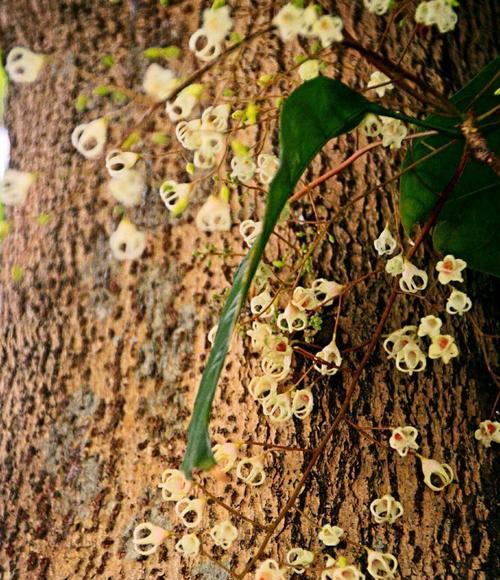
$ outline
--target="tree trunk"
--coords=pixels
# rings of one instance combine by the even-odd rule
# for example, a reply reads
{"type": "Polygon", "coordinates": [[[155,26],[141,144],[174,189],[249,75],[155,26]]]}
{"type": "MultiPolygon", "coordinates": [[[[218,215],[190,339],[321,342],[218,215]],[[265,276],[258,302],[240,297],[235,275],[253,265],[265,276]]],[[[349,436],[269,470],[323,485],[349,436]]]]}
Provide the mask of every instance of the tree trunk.
{"type": "MultiPolygon", "coordinates": [[[[133,222],[148,233],[147,251],[139,262],[117,262],[110,256],[108,238],[121,218],[107,192],[104,161],[87,162],[70,146],[71,129],[114,108],[107,99],[96,100],[91,111],[78,115],[73,104],[78,95],[110,82],[139,91],[146,63],[139,53],[147,47],[177,44],[185,51],[175,70],[186,75],[199,66],[187,48],[188,37],[199,27],[200,10],[211,2],[175,1],[167,10],[154,0],[111,3],[80,0],[6,0],[0,4],[0,44],[6,52],[18,44],[55,57],[34,85],[11,85],[6,121],[13,144],[11,167],[39,173],[25,206],[7,212],[12,229],[1,250],[0,322],[2,329],[0,356],[0,569],[6,578],[167,578],[226,578],[226,574],[202,556],[193,565],[179,556],[169,540],[152,557],[138,557],[130,540],[138,522],[149,521],[182,534],[171,505],[162,501],[157,485],[163,470],[180,464],[192,404],[208,349],[207,332],[217,321],[221,293],[229,287],[238,257],[205,259],[195,254],[208,243],[244,252],[236,224],[228,234],[200,234],[189,217],[173,222],[153,188],[139,207],[128,212],[133,222]],[[116,61],[110,73],[99,59],[109,52],[116,61]],[[22,267],[22,281],[13,281],[12,266],[22,267]],[[42,212],[50,214],[45,227],[36,219],[42,212]]],[[[452,464],[457,481],[440,494],[425,488],[416,456],[403,459],[342,423],[296,505],[318,523],[338,523],[358,543],[388,550],[398,558],[402,578],[482,579],[495,577],[495,546],[490,514],[494,506],[492,450],[480,448],[472,435],[479,422],[488,417],[495,394],[470,317],[446,319],[447,328],[457,339],[461,355],[446,366],[435,362],[423,373],[407,377],[396,371],[379,346],[362,376],[348,416],[360,425],[414,425],[419,429],[422,454],[452,464]],[[390,491],[402,501],[404,519],[390,528],[372,523],[368,506],[372,500],[390,491]]],[[[212,430],[216,441],[243,438],[313,448],[333,420],[343,400],[349,374],[318,382],[312,419],[276,428],[266,423],[245,388],[258,366],[245,339],[235,342],[215,402],[212,430]]],[[[495,0],[464,0],[459,9],[459,25],[453,34],[418,36],[404,58],[403,64],[448,94],[460,87],[497,54],[498,13],[495,0]]],[[[333,227],[334,244],[324,243],[314,256],[314,273],[344,283],[378,267],[372,242],[396,210],[397,187],[389,186],[355,203],[333,227]]],[[[245,488],[234,476],[206,482],[211,492],[250,518],[270,522],[289,497],[309,458],[301,453],[274,454],[267,464],[268,482],[263,488],[245,488]]],[[[244,46],[223,77],[216,68],[202,79],[208,83],[207,107],[222,85],[232,87],[238,96],[254,95],[260,74],[291,66],[300,49],[294,44],[284,46],[274,34],[244,46]]],[[[329,216],[355,195],[361,194],[398,171],[394,156],[379,151],[361,159],[321,189],[315,198],[321,216],[329,216]]],[[[387,280],[378,277],[350,295],[340,317],[339,346],[346,349],[366,341],[372,335],[389,293],[387,280]]],[[[289,547],[317,545],[315,526],[297,511],[291,511],[265,553],[283,562],[289,547]]],[[[362,2],[332,2],[351,31],[367,46],[375,46],[387,21],[361,9],[362,2]]],[[[492,280],[467,273],[467,291],[474,301],[473,318],[484,332],[495,333],[492,280]]],[[[274,1],[244,1],[233,11],[242,35],[267,25],[278,8],[274,1]]],[[[333,50],[337,78],[356,88],[364,87],[372,69],[351,50],[333,50]]],[[[263,535],[241,521],[239,549],[213,557],[239,571],[255,552],[263,535]]],[[[430,313],[424,300],[399,296],[385,330],[390,331],[430,313]]],[[[331,143],[306,176],[310,179],[346,158],[357,146],[353,135],[331,143]]],[[[115,146],[146,110],[140,103],[126,107],[113,123],[108,146],[115,146]]],[[[246,194],[232,200],[233,223],[262,215],[264,196],[246,194]]],[[[182,177],[184,160],[168,157],[148,163],[151,182],[182,177]]],[[[397,59],[412,29],[392,27],[384,45],[388,56],[397,59]]],[[[144,125],[144,148],[154,150],[148,134],[174,129],[161,109],[144,125]]],[[[313,229],[297,223],[279,230],[296,243],[315,238],[313,229]]],[[[315,219],[307,199],[292,209],[292,218],[315,219]]],[[[426,295],[432,303],[443,305],[448,291],[434,286],[426,295]]],[[[289,249],[275,238],[267,256],[275,260],[289,249]]],[[[437,257],[428,247],[416,262],[434,264],[437,257]]],[[[329,317],[319,338],[329,342],[333,320],[329,317]]],[[[228,515],[212,504],[208,522],[228,515]]],[[[407,99],[408,111],[422,111],[419,104],[407,99]]],[[[358,351],[348,360],[351,368],[362,358],[358,351]]],[[[374,437],[386,442],[385,433],[376,431],[374,437]]]]}

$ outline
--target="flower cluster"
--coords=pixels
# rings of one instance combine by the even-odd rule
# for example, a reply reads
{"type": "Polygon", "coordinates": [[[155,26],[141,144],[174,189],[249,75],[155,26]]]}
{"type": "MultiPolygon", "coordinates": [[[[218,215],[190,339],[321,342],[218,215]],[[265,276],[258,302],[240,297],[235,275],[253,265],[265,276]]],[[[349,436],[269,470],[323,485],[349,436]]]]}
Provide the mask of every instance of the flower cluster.
{"type": "Polygon", "coordinates": [[[280,38],[285,42],[295,39],[299,36],[307,38],[319,38],[321,45],[325,48],[336,42],[341,42],[343,39],[343,23],[341,18],[328,15],[321,15],[321,9],[316,5],[312,4],[304,9],[292,3],[284,5],[273,20],[273,24],[277,27],[280,38]]]}

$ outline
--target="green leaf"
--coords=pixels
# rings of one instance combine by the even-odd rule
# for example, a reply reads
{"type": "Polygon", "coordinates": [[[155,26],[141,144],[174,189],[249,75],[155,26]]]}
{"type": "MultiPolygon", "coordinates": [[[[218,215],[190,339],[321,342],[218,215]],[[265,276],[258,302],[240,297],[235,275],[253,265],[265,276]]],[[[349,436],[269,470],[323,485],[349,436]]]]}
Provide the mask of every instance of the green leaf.
{"type": "Polygon", "coordinates": [[[280,119],[280,167],[270,186],[261,234],[238,268],[231,290],[222,311],[214,343],[204,370],[196,399],[188,432],[188,441],[182,469],[189,479],[194,468],[209,469],[214,463],[208,428],[212,403],[232,335],[242,307],[245,303],[250,286],[264,252],[266,245],[281,214],[300,177],[311,161],[330,139],[354,129],[363,119],[367,113],[386,111],[338,81],[319,77],[303,84],[290,95],[282,107],[280,119]]]}
{"type": "MultiPolygon", "coordinates": [[[[466,260],[470,268],[500,276],[499,234],[500,230],[500,180],[493,170],[471,155],[459,180],[441,211],[433,233],[433,242],[436,249],[445,254],[450,253],[466,260]]],[[[406,231],[410,232],[416,224],[422,224],[426,222],[434,208],[439,196],[453,177],[466,145],[462,136],[452,139],[444,135],[436,135],[414,141],[405,158],[403,168],[417,162],[434,151],[440,151],[404,174],[401,179],[400,213],[406,231]]],[[[498,106],[498,99],[494,94],[500,75],[500,57],[485,67],[472,81],[450,99],[463,116],[449,117],[430,116],[427,121],[431,123],[439,123],[451,127],[460,125],[465,118],[465,112],[470,108],[477,118],[498,106]]],[[[491,115],[478,123],[479,131],[486,141],[490,151],[496,154],[500,151],[500,129],[491,115]]]]}

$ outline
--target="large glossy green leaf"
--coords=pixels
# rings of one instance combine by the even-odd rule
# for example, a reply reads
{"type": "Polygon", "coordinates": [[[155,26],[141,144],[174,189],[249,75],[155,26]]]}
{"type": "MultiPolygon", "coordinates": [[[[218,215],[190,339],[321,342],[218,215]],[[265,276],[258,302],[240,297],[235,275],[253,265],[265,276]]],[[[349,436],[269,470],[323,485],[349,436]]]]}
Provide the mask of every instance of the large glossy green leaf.
{"type": "Polygon", "coordinates": [[[354,129],[372,109],[380,110],[377,106],[339,82],[331,79],[320,77],[302,85],[290,95],[283,105],[280,120],[280,167],[270,186],[263,223],[262,232],[238,269],[228,298],[222,311],[215,340],[202,376],[188,432],[188,442],[182,468],[187,477],[191,477],[193,468],[207,469],[214,464],[209,435],[208,426],[213,398],[229,345],[240,311],[247,297],[250,286],[270,236],[288,199],[302,174],[313,158],[331,138],[354,129]]]}
{"type": "MultiPolygon", "coordinates": [[[[499,232],[500,228],[500,180],[491,168],[471,156],[457,184],[451,193],[441,212],[433,233],[434,247],[444,253],[451,253],[466,260],[470,268],[500,276],[499,232]]],[[[407,167],[426,156],[433,150],[442,149],[439,153],[422,162],[401,177],[400,211],[403,224],[408,233],[416,224],[424,224],[434,208],[439,196],[453,177],[465,147],[465,141],[462,137],[451,139],[443,134],[414,141],[405,159],[403,167],[407,167]]],[[[494,94],[500,83],[500,59],[496,59],[487,66],[465,87],[449,100],[463,113],[470,109],[476,117],[480,117],[500,104],[500,98],[494,94]]],[[[497,116],[492,115],[477,123],[491,151],[498,154],[500,147],[500,127],[497,116]]],[[[434,114],[426,120],[432,123],[446,124],[451,127],[460,125],[464,117],[440,117],[434,114]]]]}

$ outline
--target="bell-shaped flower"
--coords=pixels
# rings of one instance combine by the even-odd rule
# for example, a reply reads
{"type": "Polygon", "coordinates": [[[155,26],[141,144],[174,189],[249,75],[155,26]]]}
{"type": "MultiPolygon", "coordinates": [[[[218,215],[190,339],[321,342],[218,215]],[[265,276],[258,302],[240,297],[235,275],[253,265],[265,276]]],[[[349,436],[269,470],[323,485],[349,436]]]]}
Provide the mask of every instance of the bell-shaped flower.
{"type": "Polygon", "coordinates": [[[236,156],[232,158],[231,163],[231,177],[239,181],[244,183],[249,182],[252,180],[256,170],[256,165],[252,158],[248,156],[236,156]]]}
{"type": "Polygon", "coordinates": [[[314,292],[316,299],[318,303],[322,303],[327,302],[339,296],[343,293],[345,289],[345,285],[339,284],[333,281],[330,281],[323,278],[319,278],[314,280],[311,287],[314,292]]]}
{"type": "Polygon", "coordinates": [[[278,33],[282,41],[286,42],[287,41],[292,40],[298,36],[302,29],[303,23],[303,9],[298,7],[291,3],[288,3],[283,6],[274,18],[272,22],[278,29],[278,33]]]}
{"type": "Polygon", "coordinates": [[[392,495],[387,494],[373,501],[370,505],[370,511],[375,519],[376,523],[393,523],[402,516],[404,511],[401,503],[395,499],[392,495]]]}
{"type": "Polygon", "coordinates": [[[192,189],[192,183],[179,183],[173,180],[166,180],[161,185],[159,191],[160,196],[167,209],[175,216],[179,216],[185,209],[188,205],[192,189]]]}
{"type": "Polygon", "coordinates": [[[228,127],[228,121],[230,110],[230,105],[225,104],[214,106],[210,106],[204,110],[201,119],[201,125],[203,130],[225,132],[228,127]]]}
{"type": "Polygon", "coordinates": [[[234,466],[237,460],[238,452],[240,445],[234,443],[229,442],[221,444],[216,444],[213,449],[214,457],[218,467],[225,473],[229,472],[234,466]]]}
{"type": "MultiPolygon", "coordinates": [[[[335,565],[335,562],[333,561],[331,566],[327,566],[326,570],[323,570],[321,576],[321,580],[365,580],[365,575],[358,570],[354,565],[349,565],[343,562],[341,564],[335,565]]],[[[343,558],[339,558],[339,562],[344,559],[343,558]]],[[[333,560],[330,557],[329,560],[333,560]]]]}
{"type": "Polygon", "coordinates": [[[264,470],[264,466],[262,462],[261,456],[257,456],[253,457],[245,458],[238,463],[236,471],[236,476],[248,485],[256,487],[261,485],[265,482],[266,475],[264,470]]]}
{"type": "Polygon", "coordinates": [[[257,158],[257,168],[256,172],[259,180],[261,184],[266,185],[270,183],[274,177],[278,169],[279,165],[279,159],[277,156],[270,154],[260,154],[257,158]]]}
{"type": "Polygon", "coordinates": [[[233,20],[230,15],[230,6],[224,5],[217,8],[212,8],[204,10],[203,15],[203,29],[208,39],[215,42],[222,42],[230,32],[233,26],[233,20]]]}
{"type": "Polygon", "coordinates": [[[320,75],[320,61],[316,59],[308,59],[300,65],[298,69],[298,73],[300,77],[303,81],[308,81],[313,79],[320,75]]]}
{"type": "Polygon", "coordinates": [[[375,91],[378,97],[383,97],[387,91],[393,90],[394,86],[391,81],[389,77],[380,71],[376,71],[371,74],[367,87],[368,88],[373,88],[375,91]]]}
{"type": "Polygon", "coordinates": [[[196,84],[192,84],[180,91],[173,102],[169,101],[166,104],[166,111],[171,121],[175,122],[183,120],[190,116],[194,108],[199,102],[203,89],[202,85],[196,84]]]}
{"type": "Polygon", "coordinates": [[[418,450],[419,445],[415,442],[418,435],[417,429],[411,426],[406,426],[393,429],[389,441],[390,447],[398,452],[401,457],[405,457],[410,449],[418,450]]]}
{"type": "Polygon", "coordinates": [[[250,247],[253,245],[262,230],[262,222],[249,219],[240,223],[239,229],[242,236],[247,246],[250,247]]]}
{"type": "Polygon", "coordinates": [[[105,163],[109,174],[112,177],[118,177],[128,170],[132,169],[139,158],[138,154],[133,152],[127,151],[124,152],[120,150],[116,149],[111,151],[107,154],[105,163]]]}
{"type": "Polygon", "coordinates": [[[283,312],[278,317],[276,323],[278,327],[282,330],[290,333],[304,330],[307,325],[308,318],[306,313],[295,306],[290,301],[283,312]]]}
{"type": "Polygon", "coordinates": [[[200,539],[193,533],[183,535],[179,541],[175,544],[175,550],[180,553],[184,556],[189,557],[198,555],[200,550],[200,539]]]}
{"type": "Polygon", "coordinates": [[[427,336],[432,337],[440,334],[440,330],[442,326],[442,322],[440,318],[433,315],[428,315],[428,316],[421,318],[417,333],[418,337],[423,337],[427,336]]]}
{"type": "Polygon", "coordinates": [[[456,346],[454,338],[450,335],[441,335],[439,334],[432,337],[432,343],[429,348],[429,357],[432,359],[442,359],[445,364],[448,364],[450,360],[458,355],[458,347],[456,346]]]}
{"type": "Polygon", "coordinates": [[[176,126],[176,137],[183,147],[191,151],[194,151],[201,147],[201,119],[194,119],[190,121],[180,121],[176,126]]]}
{"type": "Polygon", "coordinates": [[[135,550],[141,555],[152,555],[163,541],[171,535],[171,533],[164,529],[149,522],[144,522],[135,527],[132,540],[135,550]]]}
{"type": "Polygon", "coordinates": [[[392,149],[398,149],[401,147],[402,143],[408,132],[407,128],[400,120],[387,117],[382,117],[382,127],[381,131],[382,137],[382,143],[384,147],[389,147],[392,149]]]}
{"type": "Polygon", "coordinates": [[[162,491],[162,497],[164,501],[177,501],[188,496],[191,490],[192,486],[191,482],[186,479],[182,471],[175,469],[168,469],[163,472],[161,479],[161,483],[157,485],[162,491]]]}
{"type": "Polygon", "coordinates": [[[478,429],[476,430],[474,435],[476,440],[480,441],[484,447],[489,448],[492,442],[496,443],[500,443],[500,422],[493,422],[489,420],[484,420],[486,421],[481,422],[478,429]]]}
{"type": "Polygon", "coordinates": [[[257,376],[252,378],[248,386],[248,389],[252,397],[258,402],[262,403],[269,398],[277,395],[278,382],[272,377],[268,375],[263,375],[261,376],[257,376]]]}
{"type": "Polygon", "coordinates": [[[321,374],[331,376],[337,373],[342,362],[342,357],[338,348],[335,343],[335,340],[333,340],[315,355],[318,359],[326,362],[319,362],[314,365],[315,369],[321,374]],[[332,363],[329,365],[324,363],[332,363]]]}
{"type": "Polygon", "coordinates": [[[158,102],[164,101],[170,96],[173,91],[179,84],[179,79],[176,78],[174,72],[167,68],[165,68],[156,63],[150,64],[145,73],[143,80],[143,91],[152,99],[158,102]]]}
{"type": "Polygon", "coordinates": [[[103,153],[107,138],[107,121],[103,118],[98,118],[88,123],[78,125],[73,131],[71,137],[71,141],[76,150],[87,159],[93,160],[99,158],[103,153]]]}
{"type": "Polygon", "coordinates": [[[300,389],[302,390],[297,390],[294,394],[292,402],[292,412],[295,417],[302,420],[308,417],[311,413],[313,408],[314,402],[312,392],[308,389],[300,389]]]}
{"type": "Polygon", "coordinates": [[[345,534],[344,530],[338,526],[334,526],[327,524],[322,526],[318,534],[318,539],[326,546],[337,546],[342,540],[345,534]]]}
{"type": "Polygon", "coordinates": [[[266,398],[262,403],[263,414],[273,423],[282,423],[292,418],[292,406],[290,396],[287,392],[282,394],[272,395],[266,398]]]}
{"type": "Polygon", "coordinates": [[[470,298],[464,293],[455,289],[453,289],[447,301],[446,306],[446,311],[450,314],[454,315],[457,314],[461,316],[466,312],[470,310],[472,306],[472,302],[470,298]]]}
{"type": "Polygon", "coordinates": [[[193,528],[199,526],[202,520],[206,501],[202,499],[196,499],[182,498],[175,504],[175,512],[184,525],[188,528],[193,528]]]}
{"type": "Polygon", "coordinates": [[[266,375],[273,377],[276,381],[281,382],[287,378],[291,371],[291,356],[289,355],[278,358],[269,356],[269,351],[266,351],[261,362],[261,368],[266,375]]]}
{"type": "Polygon", "coordinates": [[[222,43],[209,38],[206,32],[202,27],[193,33],[189,40],[189,48],[195,55],[198,59],[204,62],[208,62],[218,57],[222,51],[222,43]]]}
{"type": "Polygon", "coordinates": [[[390,358],[395,358],[399,351],[400,351],[408,344],[415,341],[416,335],[417,327],[413,325],[407,325],[394,331],[384,340],[383,347],[388,354],[390,358]]]}
{"type": "Polygon", "coordinates": [[[367,549],[368,557],[368,562],[367,569],[369,574],[376,579],[384,579],[386,580],[394,578],[398,567],[398,563],[395,557],[389,553],[383,553],[373,550],[367,549]]]}
{"type": "Polygon", "coordinates": [[[253,580],[285,580],[285,575],[283,571],[279,568],[279,564],[273,559],[266,559],[257,569],[253,580]]]}
{"type": "Polygon", "coordinates": [[[23,204],[25,201],[30,188],[36,179],[36,175],[33,173],[25,172],[12,169],[7,169],[4,176],[0,181],[0,202],[8,206],[15,206],[23,204]]]}
{"type": "Polygon", "coordinates": [[[428,487],[434,491],[440,491],[452,483],[454,476],[452,468],[447,464],[442,464],[435,460],[426,458],[420,455],[417,455],[421,462],[421,466],[424,477],[424,482],[428,487]]]}
{"type": "Polygon", "coordinates": [[[130,221],[125,218],[123,218],[116,230],[110,237],[110,246],[114,257],[118,260],[134,260],[140,258],[146,246],[146,237],[144,232],[140,232],[130,221]]]}
{"type": "Polygon", "coordinates": [[[379,256],[388,255],[393,253],[397,246],[397,242],[391,233],[387,224],[382,232],[379,236],[374,242],[374,246],[379,255],[379,256]]]}
{"type": "Polygon", "coordinates": [[[436,25],[441,33],[445,33],[453,30],[458,20],[457,14],[453,11],[452,3],[447,0],[432,0],[420,2],[415,13],[415,21],[426,26],[436,25]]]}
{"type": "Polygon", "coordinates": [[[32,52],[31,50],[21,47],[14,47],[9,53],[6,60],[5,69],[12,81],[19,83],[30,83],[35,81],[38,77],[46,61],[46,56],[32,52]]]}
{"type": "Polygon", "coordinates": [[[200,152],[202,152],[210,156],[215,156],[223,152],[225,144],[223,134],[216,131],[201,131],[200,136],[201,136],[201,140],[199,148],[200,152]]]}
{"type": "Polygon", "coordinates": [[[415,372],[422,372],[426,367],[426,356],[417,343],[411,341],[396,353],[396,367],[402,372],[408,373],[410,376],[415,372]]]}
{"type": "Polygon", "coordinates": [[[397,276],[403,273],[404,261],[403,254],[401,253],[396,256],[388,260],[385,267],[385,271],[389,274],[393,276],[397,276]]]}
{"type": "Polygon", "coordinates": [[[392,0],[364,0],[364,5],[367,10],[377,15],[382,15],[386,13],[392,4],[392,0]]]}
{"type": "Polygon", "coordinates": [[[305,288],[298,286],[294,289],[292,297],[291,302],[294,306],[300,310],[305,311],[315,309],[318,305],[318,301],[315,293],[312,288],[305,288]]]}
{"type": "Polygon", "coordinates": [[[360,127],[367,137],[371,137],[374,138],[380,135],[382,128],[382,123],[379,117],[375,114],[369,113],[363,120],[360,127]]]}
{"type": "Polygon", "coordinates": [[[250,336],[252,348],[255,350],[263,350],[266,346],[269,337],[272,336],[272,330],[269,324],[260,322],[255,320],[252,324],[252,329],[247,331],[247,335],[250,336]]]}
{"type": "Polygon", "coordinates": [[[427,273],[424,271],[419,269],[407,260],[404,260],[403,271],[399,283],[401,290],[411,293],[415,293],[418,291],[423,290],[427,287],[428,277],[427,273]]]}
{"type": "Polygon", "coordinates": [[[343,34],[342,31],[344,26],[341,18],[328,15],[322,15],[314,24],[312,30],[313,34],[319,37],[322,47],[325,48],[329,47],[334,42],[342,42],[343,38],[343,34]]]}
{"type": "Polygon", "coordinates": [[[318,10],[318,5],[311,4],[303,10],[300,20],[301,24],[299,33],[301,36],[308,37],[314,36],[313,28],[318,19],[320,14],[318,10]]]}
{"type": "Polygon", "coordinates": [[[134,169],[129,169],[122,172],[116,177],[111,178],[108,183],[108,193],[125,207],[132,207],[138,205],[147,190],[147,186],[144,177],[141,172],[134,169]]]}
{"type": "Polygon", "coordinates": [[[281,361],[287,357],[291,357],[293,351],[288,338],[281,334],[271,334],[266,340],[263,354],[263,358],[273,361],[281,361]]]}
{"type": "Polygon", "coordinates": [[[201,208],[198,213],[195,220],[196,225],[199,230],[207,232],[222,231],[229,231],[231,227],[230,204],[219,196],[210,195],[206,202],[201,208]]]}
{"type": "Polygon", "coordinates": [[[287,552],[286,559],[288,565],[292,567],[293,571],[298,574],[303,574],[306,568],[311,565],[314,560],[314,553],[308,550],[301,548],[293,548],[287,552]]]}
{"type": "Polygon", "coordinates": [[[238,529],[234,526],[230,520],[224,520],[215,525],[210,531],[210,535],[215,544],[215,545],[219,546],[225,550],[229,549],[238,536],[238,529]]]}
{"type": "Polygon", "coordinates": [[[253,297],[250,301],[250,309],[253,315],[257,316],[262,319],[264,319],[272,317],[274,313],[274,299],[271,295],[267,289],[259,294],[253,297]]]}
{"type": "Polygon", "coordinates": [[[451,282],[463,282],[462,271],[466,268],[467,264],[464,260],[458,259],[451,255],[446,255],[443,260],[438,262],[436,266],[436,269],[438,273],[438,280],[441,284],[445,285],[451,282]]]}

